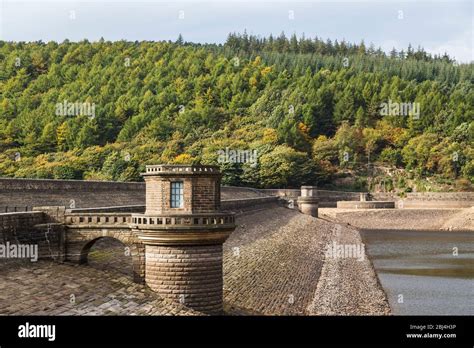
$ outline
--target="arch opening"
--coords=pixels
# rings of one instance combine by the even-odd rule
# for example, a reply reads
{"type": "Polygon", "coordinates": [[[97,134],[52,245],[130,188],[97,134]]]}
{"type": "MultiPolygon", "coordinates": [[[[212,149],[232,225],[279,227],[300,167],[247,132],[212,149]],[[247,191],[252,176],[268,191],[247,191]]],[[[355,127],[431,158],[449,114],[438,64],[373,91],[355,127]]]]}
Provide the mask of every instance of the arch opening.
{"type": "Polygon", "coordinates": [[[82,249],[79,264],[86,264],[91,267],[101,270],[135,278],[134,273],[134,257],[133,246],[129,246],[117,239],[112,237],[98,237],[86,243],[82,249]]]}

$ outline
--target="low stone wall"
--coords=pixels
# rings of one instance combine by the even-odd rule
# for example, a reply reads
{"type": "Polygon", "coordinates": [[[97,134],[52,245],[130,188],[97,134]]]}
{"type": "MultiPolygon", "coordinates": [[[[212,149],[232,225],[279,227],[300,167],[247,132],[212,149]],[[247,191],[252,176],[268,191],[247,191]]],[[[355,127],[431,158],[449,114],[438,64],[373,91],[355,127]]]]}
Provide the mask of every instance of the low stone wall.
{"type": "Polygon", "coordinates": [[[462,208],[466,208],[474,206],[474,202],[449,201],[445,201],[441,200],[437,201],[428,201],[406,200],[401,200],[397,202],[397,208],[404,209],[445,209],[462,208]]]}
{"type": "MultiPolygon", "coordinates": [[[[373,201],[394,201],[397,208],[411,208],[420,209],[425,208],[429,209],[442,208],[464,208],[474,206],[474,192],[425,192],[423,193],[407,193],[405,198],[401,198],[397,195],[392,193],[372,193],[370,194],[373,201]]],[[[318,190],[319,207],[336,207],[338,201],[360,201],[360,192],[331,191],[329,190],[318,190]]],[[[267,195],[280,197],[287,200],[294,200],[294,203],[297,204],[296,199],[300,194],[300,190],[296,189],[262,189],[261,192],[267,195]]]]}
{"type": "Polygon", "coordinates": [[[360,192],[350,192],[338,191],[318,190],[318,196],[320,203],[320,207],[337,207],[337,201],[360,201],[360,192]]]}
{"type": "Polygon", "coordinates": [[[89,191],[106,190],[110,191],[114,189],[124,191],[131,191],[144,190],[144,183],[136,182],[123,182],[101,181],[68,180],[33,179],[11,178],[0,178],[0,190],[14,190],[21,191],[25,190],[46,191],[66,191],[70,190],[89,191]]]}
{"type": "Polygon", "coordinates": [[[453,208],[465,208],[474,206],[474,192],[416,192],[412,193],[407,193],[405,197],[402,198],[395,194],[391,193],[372,193],[374,200],[392,200],[397,202],[397,208],[429,209],[444,208],[450,209],[453,208]]]}
{"type": "Polygon", "coordinates": [[[224,200],[240,199],[253,198],[263,197],[267,196],[266,194],[257,189],[246,187],[221,186],[221,199],[224,200]]]}
{"type": "MultiPolygon", "coordinates": [[[[0,212],[30,210],[34,206],[64,206],[70,209],[101,207],[132,206],[145,206],[145,182],[116,182],[98,181],[64,180],[25,179],[9,178],[0,178],[0,212]]],[[[265,194],[256,189],[244,187],[238,187],[222,186],[221,195],[222,200],[235,199],[242,199],[263,197],[265,194]]]]}
{"type": "Polygon", "coordinates": [[[5,207],[18,207],[23,211],[25,206],[29,207],[42,205],[57,206],[64,206],[68,208],[80,208],[97,207],[115,205],[145,205],[145,187],[143,183],[104,182],[100,181],[24,179],[0,178],[0,212],[5,210],[5,207]]]}
{"type": "MultiPolygon", "coordinates": [[[[64,252],[64,229],[61,224],[49,222],[47,215],[42,212],[18,212],[16,213],[8,213],[0,214],[0,243],[4,245],[24,246],[26,245],[35,247],[37,244],[38,259],[47,259],[62,260],[64,252]]],[[[7,259],[0,259],[0,261],[10,261],[7,259]]]]}
{"type": "Polygon", "coordinates": [[[127,205],[125,206],[114,206],[106,207],[88,208],[84,208],[68,209],[68,213],[107,213],[118,212],[129,213],[127,212],[134,213],[144,213],[147,206],[143,205],[127,205]]]}
{"type": "Polygon", "coordinates": [[[8,213],[0,214],[0,231],[4,232],[10,230],[14,230],[14,229],[18,230],[23,229],[39,224],[43,223],[45,218],[42,212],[19,212],[15,213],[8,213]]]}
{"type": "Polygon", "coordinates": [[[338,201],[337,204],[337,208],[346,209],[391,209],[395,208],[395,202],[391,201],[338,201]]]}
{"type": "Polygon", "coordinates": [[[226,211],[241,211],[252,210],[258,207],[264,207],[270,204],[278,203],[279,197],[273,197],[269,197],[249,198],[245,199],[225,200],[221,201],[221,208],[226,211]]]}
{"type": "Polygon", "coordinates": [[[401,200],[402,207],[399,201],[398,205],[399,207],[408,208],[464,208],[474,206],[474,192],[425,192],[423,193],[408,193],[405,199],[401,200]]]}
{"type": "MultiPolygon", "coordinates": [[[[274,196],[264,196],[260,197],[253,198],[233,199],[221,200],[221,206],[222,210],[227,211],[242,211],[255,209],[257,207],[263,207],[269,204],[278,202],[279,197],[274,196]]],[[[68,209],[68,213],[128,213],[126,212],[135,213],[143,213],[145,210],[145,205],[131,205],[127,206],[116,206],[106,207],[88,208],[68,209]]]]}
{"type": "MultiPolygon", "coordinates": [[[[360,192],[331,191],[327,190],[319,190],[318,188],[317,193],[318,193],[319,207],[337,207],[337,201],[360,201],[360,192]]],[[[294,200],[294,203],[297,204],[296,200],[301,194],[301,189],[262,189],[261,192],[267,195],[276,196],[289,200],[289,199],[294,200]]]]}
{"type": "MultiPolygon", "coordinates": [[[[81,209],[98,207],[104,212],[120,211],[125,212],[140,212],[141,207],[145,205],[145,184],[141,182],[117,182],[70,180],[56,180],[0,178],[0,213],[5,212],[32,210],[32,206],[64,206],[69,209],[81,209]]],[[[373,200],[380,201],[392,200],[401,201],[404,208],[461,208],[474,206],[474,192],[428,192],[426,193],[407,193],[406,197],[402,199],[395,194],[387,193],[372,193],[373,200]]],[[[289,200],[296,200],[300,195],[300,189],[259,189],[240,187],[222,186],[221,191],[221,197],[223,201],[229,201],[260,198],[267,196],[274,196],[289,200]]],[[[336,207],[337,201],[360,201],[360,192],[353,192],[322,190],[318,190],[319,207],[336,207]]],[[[223,203],[228,207],[235,207],[234,203],[223,203]]]]}
{"type": "Polygon", "coordinates": [[[416,192],[412,193],[407,193],[407,199],[412,200],[435,201],[467,201],[474,202],[474,192],[416,192]]]}
{"type": "Polygon", "coordinates": [[[260,189],[259,191],[266,195],[271,196],[276,196],[284,198],[294,199],[298,198],[301,194],[301,190],[299,189],[260,189]]]}

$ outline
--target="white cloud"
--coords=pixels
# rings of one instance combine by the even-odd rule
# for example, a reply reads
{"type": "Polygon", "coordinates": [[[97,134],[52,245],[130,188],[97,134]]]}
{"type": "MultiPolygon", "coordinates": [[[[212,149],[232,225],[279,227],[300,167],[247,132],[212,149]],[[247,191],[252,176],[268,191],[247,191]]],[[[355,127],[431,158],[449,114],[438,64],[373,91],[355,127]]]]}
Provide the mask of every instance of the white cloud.
{"type": "Polygon", "coordinates": [[[456,59],[459,62],[466,63],[474,61],[474,55],[473,38],[474,34],[472,30],[468,30],[461,35],[461,36],[457,38],[438,45],[430,46],[425,47],[426,51],[430,52],[434,54],[443,54],[446,52],[452,57],[456,59]]]}

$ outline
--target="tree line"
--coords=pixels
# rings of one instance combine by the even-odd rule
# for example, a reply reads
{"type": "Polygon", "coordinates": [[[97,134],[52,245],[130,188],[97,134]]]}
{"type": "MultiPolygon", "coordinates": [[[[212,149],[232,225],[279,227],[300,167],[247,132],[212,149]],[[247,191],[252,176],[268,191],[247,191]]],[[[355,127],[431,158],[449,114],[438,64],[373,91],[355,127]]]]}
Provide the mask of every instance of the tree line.
{"type": "Polygon", "coordinates": [[[206,163],[219,165],[225,172],[225,184],[261,187],[297,187],[303,184],[330,184],[341,172],[355,170],[370,161],[407,170],[420,177],[438,176],[446,181],[461,179],[474,182],[473,138],[474,116],[473,64],[457,64],[448,56],[431,56],[421,49],[387,54],[364,44],[341,43],[294,37],[258,38],[244,34],[231,34],[224,45],[186,43],[181,37],[175,42],[82,41],[78,42],[0,42],[0,176],[101,180],[139,180],[145,164],[168,163],[206,163]],[[220,162],[218,152],[227,149],[256,151],[258,159],[256,164],[234,161],[220,162]],[[408,112],[381,113],[382,105],[406,105],[419,106],[418,116],[408,112]],[[59,105],[80,105],[71,112],[58,112],[59,105]],[[95,114],[81,112],[83,104],[95,114]]]}

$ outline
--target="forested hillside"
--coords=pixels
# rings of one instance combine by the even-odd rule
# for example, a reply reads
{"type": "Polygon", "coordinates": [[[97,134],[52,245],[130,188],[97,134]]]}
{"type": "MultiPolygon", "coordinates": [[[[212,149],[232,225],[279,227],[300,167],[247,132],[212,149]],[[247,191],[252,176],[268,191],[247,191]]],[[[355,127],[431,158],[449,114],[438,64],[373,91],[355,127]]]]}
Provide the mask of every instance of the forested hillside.
{"type": "Polygon", "coordinates": [[[225,171],[225,184],[261,187],[297,187],[303,184],[329,185],[337,178],[349,172],[367,176],[367,162],[402,170],[408,177],[392,177],[384,189],[407,188],[406,180],[428,178],[456,188],[468,188],[474,180],[474,64],[457,64],[447,56],[431,56],[421,49],[385,53],[371,46],[283,36],[261,39],[250,36],[232,34],[224,45],[204,45],[184,43],[181,37],[175,42],[112,42],[14,43],[0,42],[0,176],[102,180],[138,180],[145,164],[168,163],[194,163],[219,164],[225,171]],[[253,150],[259,160],[255,164],[218,161],[220,152],[227,150],[253,150]],[[419,113],[399,114],[381,112],[384,105],[398,103],[419,104],[419,113]],[[93,106],[92,113],[65,111],[72,102],[93,106]]]}

